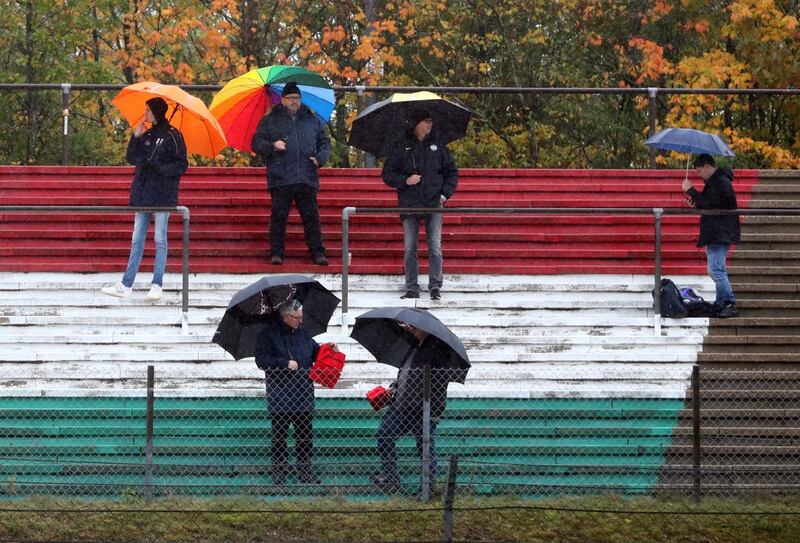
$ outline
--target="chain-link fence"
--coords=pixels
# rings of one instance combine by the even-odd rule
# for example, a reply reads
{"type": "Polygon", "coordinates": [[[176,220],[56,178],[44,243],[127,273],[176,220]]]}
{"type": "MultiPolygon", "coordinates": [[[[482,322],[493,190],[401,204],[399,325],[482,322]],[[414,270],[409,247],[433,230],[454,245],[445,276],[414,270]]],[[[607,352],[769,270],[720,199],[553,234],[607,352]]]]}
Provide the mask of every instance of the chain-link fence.
{"type": "Polygon", "coordinates": [[[304,373],[270,369],[265,382],[250,381],[211,391],[159,387],[157,378],[132,384],[130,390],[93,391],[91,396],[60,395],[1,397],[0,497],[38,495],[115,498],[206,497],[237,496],[267,498],[336,496],[356,499],[392,497],[435,498],[442,490],[449,458],[458,457],[457,496],[550,497],[615,493],[623,496],[683,495],[731,495],[747,492],[786,494],[800,491],[797,371],[759,369],[736,371],[685,368],[669,372],[564,368],[542,372],[509,369],[489,380],[468,378],[465,384],[453,383],[443,370],[432,370],[428,381],[423,370],[389,368],[363,388],[342,390],[314,387],[304,373]]]}

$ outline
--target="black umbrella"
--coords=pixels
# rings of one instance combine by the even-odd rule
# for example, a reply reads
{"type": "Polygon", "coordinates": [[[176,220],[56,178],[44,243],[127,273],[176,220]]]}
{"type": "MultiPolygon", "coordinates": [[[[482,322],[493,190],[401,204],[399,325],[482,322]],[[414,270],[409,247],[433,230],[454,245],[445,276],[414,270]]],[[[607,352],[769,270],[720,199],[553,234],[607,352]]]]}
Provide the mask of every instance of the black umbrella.
{"type": "Polygon", "coordinates": [[[423,109],[429,113],[433,121],[433,134],[439,143],[444,144],[465,137],[472,111],[427,91],[413,93],[395,93],[388,99],[372,104],[361,112],[354,121],[349,135],[348,144],[368,152],[378,157],[386,156],[393,143],[402,137],[409,127],[408,116],[412,110],[423,109]]]}
{"type": "Polygon", "coordinates": [[[326,332],[329,320],[341,300],[317,281],[307,276],[298,274],[290,274],[265,277],[238,292],[233,296],[212,340],[233,355],[236,360],[254,356],[257,336],[262,329],[273,320],[279,306],[296,297],[303,305],[304,318],[301,326],[312,336],[326,332]]]}
{"type": "Polygon", "coordinates": [[[451,381],[463,383],[470,367],[468,355],[461,341],[451,330],[428,311],[408,307],[395,308],[376,308],[357,317],[350,335],[372,354],[377,361],[399,368],[406,358],[414,345],[411,341],[416,341],[401,325],[406,323],[424,331],[440,340],[452,349],[453,355],[450,360],[442,361],[442,365],[435,367],[450,369],[459,371],[448,372],[451,381]]]}

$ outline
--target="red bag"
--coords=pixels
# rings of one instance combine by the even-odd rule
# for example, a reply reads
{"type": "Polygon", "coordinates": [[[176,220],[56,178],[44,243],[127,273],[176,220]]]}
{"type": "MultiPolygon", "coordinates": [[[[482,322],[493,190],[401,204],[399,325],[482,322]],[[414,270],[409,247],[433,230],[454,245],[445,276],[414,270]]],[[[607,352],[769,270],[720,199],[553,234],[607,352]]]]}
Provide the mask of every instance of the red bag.
{"type": "Polygon", "coordinates": [[[344,353],[334,351],[330,345],[325,344],[321,346],[313,366],[309,369],[308,374],[311,380],[328,388],[334,388],[341,375],[345,361],[345,357],[344,353]]]}
{"type": "Polygon", "coordinates": [[[389,392],[383,386],[378,386],[366,393],[366,398],[370,403],[374,411],[378,411],[387,405],[391,398],[389,392]]]}

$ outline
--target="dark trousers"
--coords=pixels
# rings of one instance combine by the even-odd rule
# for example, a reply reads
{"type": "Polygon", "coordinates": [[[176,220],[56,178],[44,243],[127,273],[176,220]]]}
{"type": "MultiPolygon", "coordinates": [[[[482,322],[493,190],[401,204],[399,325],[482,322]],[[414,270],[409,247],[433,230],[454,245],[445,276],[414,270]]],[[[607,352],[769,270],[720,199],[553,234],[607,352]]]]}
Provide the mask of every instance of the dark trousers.
{"type": "Polygon", "coordinates": [[[287,438],[289,427],[293,423],[296,446],[296,463],[299,468],[304,469],[310,468],[313,454],[313,412],[300,412],[298,413],[275,413],[271,414],[272,460],[273,467],[276,471],[285,475],[287,466],[288,457],[287,438]]]}
{"type": "Polygon", "coordinates": [[[271,254],[283,257],[285,248],[285,237],[286,225],[293,200],[296,204],[302,221],[304,231],[305,241],[312,255],[324,255],[325,251],[322,241],[320,218],[316,198],[317,190],[307,185],[301,184],[294,184],[270,189],[271,199],[270,240],[271,254]]]}
{"type": "MultiPolygon", "coordinates": [[[[388,479],[399,480],[397,465],[396,441],[399,437],[407,435],[415,436],[417,452],[421,458],[423,449],[422,434],[422,416],[411,416],[396,408],[396,404],[391,404],[385,414],[377,433],[377,446],[381,461],[383,475],[388,479]]],[[[435,419],[431,418],[430,425],[430,443],[431,477],[435,478],[437,474],[437,464],[434,438],[437,424],[435,419]]]]}

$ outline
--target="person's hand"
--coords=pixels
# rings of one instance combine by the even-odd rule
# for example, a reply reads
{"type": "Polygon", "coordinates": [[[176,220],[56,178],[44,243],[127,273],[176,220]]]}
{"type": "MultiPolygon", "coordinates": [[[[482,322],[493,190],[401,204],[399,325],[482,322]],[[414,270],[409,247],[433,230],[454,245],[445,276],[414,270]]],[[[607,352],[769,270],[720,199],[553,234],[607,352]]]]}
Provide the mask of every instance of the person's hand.
{"type": "Polygon", "coordinates": [[[286,150],[286,145],[285,141],[281,140],[276,140],[278,141],[273,142],[273,147],[275,151],[282,152],[286,150]]]}
{"type": "Polygon", "coordinates": [[[340,351],[337,344],[334,342],[329,342],[327,345],[335,352],[340,352],[340,351]]]}
{"type": "Polygon", "coordinates": [[[309,157],[309,160],[313,163],[316,168],[320,167],[319,166],[317,159],[314,157],[309,157]]]}
{"type": "Polygon", "coordinates": [[[133,132],[134,136],[138,138],[139,137],[140,137],[145,130],[145,126],[144,121],[141,121],[134,127],[133,132]]]}
{"type": "Polygon", "coordinates": [[[421,175],[417,174],[413,174],[406,179],[406,184],[410,186],[416,185],[420,183],[421,179],[421,175]]]}
{"type": "Polygon", "coordinates": [[[295,371],[297,370],[299,366],[297,361],[293,360],[289,360],[287,367],[290,370],[295,371]]]}
{"type": "Polygon", "coordinates": [[[683,191],[685,192],[693,188],[693,185],[688,179],[684,179],[682,186],[683,191]]]}

